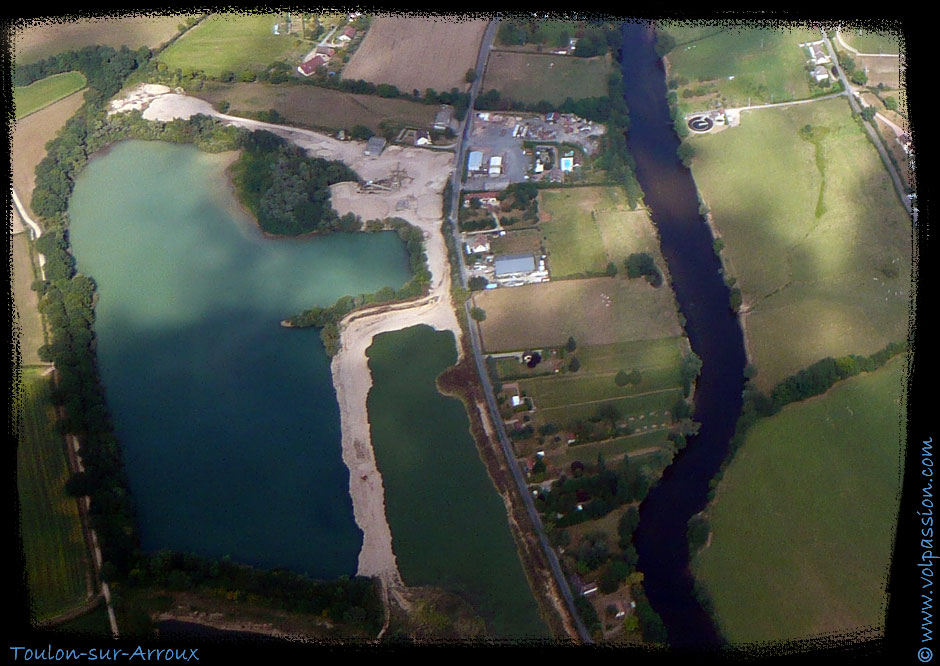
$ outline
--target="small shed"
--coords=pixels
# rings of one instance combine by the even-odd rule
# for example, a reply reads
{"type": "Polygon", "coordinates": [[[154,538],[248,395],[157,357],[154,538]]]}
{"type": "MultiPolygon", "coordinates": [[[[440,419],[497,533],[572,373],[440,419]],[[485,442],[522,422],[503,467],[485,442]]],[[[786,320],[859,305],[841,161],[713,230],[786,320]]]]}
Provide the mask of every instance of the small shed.
{"type": "Polygon", "coordinates": [[[377,156],[381,154],[385,147],[387,142],[383,137],[373,136],[368,141],[365,151],[365,155],[370,156],[377,156]]]}

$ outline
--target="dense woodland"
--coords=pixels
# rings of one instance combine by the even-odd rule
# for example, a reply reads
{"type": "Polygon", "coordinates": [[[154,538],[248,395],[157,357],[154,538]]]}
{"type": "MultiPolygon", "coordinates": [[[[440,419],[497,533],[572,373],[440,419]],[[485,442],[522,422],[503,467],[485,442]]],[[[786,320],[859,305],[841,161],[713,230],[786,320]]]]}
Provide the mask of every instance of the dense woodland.
{"type": "Polygon", "coordinates": [[[254,132],[241,134],[238,146],[243,150],[238,160],[232,167],[232,177],[241,201],[255,216],[264,232],[280,235],[296,235],[317,232],[342,231],[359,231],[362,222],[352,213],[339,217],[331,206],[329,186],[342,181],[359,181],[358,174],[341,162],[309,157],[303,149],[268,131],[259,130],[254,132]]]}

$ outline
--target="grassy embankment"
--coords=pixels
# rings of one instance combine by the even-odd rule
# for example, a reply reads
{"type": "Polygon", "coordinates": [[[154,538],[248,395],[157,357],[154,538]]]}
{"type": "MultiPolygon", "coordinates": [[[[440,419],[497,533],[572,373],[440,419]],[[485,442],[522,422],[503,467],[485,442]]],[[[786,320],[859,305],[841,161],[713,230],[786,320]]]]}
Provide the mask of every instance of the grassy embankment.
{"type": "Polygon", "coordinates": [[[607,76],[613,66],[610,55],[584,58],[546,54],[532,54],[498,51],[492,51],[488,59],[485,76],[481,87],[481,91],[499,90],[502,97],[525,103],[537,103],[543,100],[559,105],[569,97],[576,99],[590,97],[603,97],[607,95],[607,76]]]}
{"type": "Polygon", "coordinates": [[[800,44],[821,39],[821,32],[803,28],[762,28],[739,26],[707,26],[687,27],[666,22],[662,27],[676,39],[676,46],[667,56],[669,64],[669,77],[683,81],[676,89],[683,114],[715,106],[735,107],[808,98],[813,94],[824,92],[812,85],[806,66],[809,54],[800,44]]]}
{"type": "Polygon", "coordinates": [[[691,168],[725,246],[721,254],[736,288],[742,290],[750,358],[757,368],[756,386],[765,392],[786,377],[824,357],[872,353],[907,334],[912,256],[910,223],[895,194],[876,151],[852,117],[845,100],[837,99],[790,107],[749,112],[743,116],[741,126],[722,133],[690,137],[696,153],[691,168]]]}
{"type": "Polygon", "coordinates": [[[904,359],[898,356],[881,369],[847,379],[823,395],[785,407],[778,415],[758,421],[751,429],[742,448],[725,473],[709,517],[712,530],[711,542],[693,561],[694,570],[710,594],[723,633],[732,642],[801,638],[824,632],[845,632],[868,626],[883,626],[887,599],[885,590],[897,510],[898,472],[904,443],[903,400],[904,359]]]}
{"type": "Polygon", "coordinates": [[[50,390],[50,376],[41,376],[42,369],[25,368],[21,377],[19,413],[20,425],[17,452],[17,480],[20,504],[20,520],[32,608],[35,620],[40,622],[77,608],[87,601],[91,572],[75,499],[64,494],[64,483],[70,477],[64,439],[56,432],[50,390]]]}
{"type": "Polygon", "coordinates": [[[82,89],[86,84],[85,77],[79,72],[68,72],[50,76],[35,82],[27,86],[14,87],[14,105],[16,109],[16,119],[18,120],[82,89]]]}

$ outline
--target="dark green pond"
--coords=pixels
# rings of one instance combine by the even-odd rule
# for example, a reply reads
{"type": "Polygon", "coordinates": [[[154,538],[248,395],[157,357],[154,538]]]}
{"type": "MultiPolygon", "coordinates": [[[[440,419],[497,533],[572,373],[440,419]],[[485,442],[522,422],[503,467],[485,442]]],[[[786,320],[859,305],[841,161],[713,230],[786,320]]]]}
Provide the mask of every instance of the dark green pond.
{"type": "Polygon", "coordinates": [[[367,398],[372,440],[386,492],[386,510],[399,569],[406,585],[429,585],[442,587],[461,593],[485,619],[489,636],[503,638],[548,637],[522,568],[507,522],[506,511],[477,452],[463,404],[459,400],[441,395],[436,388],[436,377],[458,359],[452,332],[439,332],[427,326],[417,326],[376,336],[367,353],[374,384],[367,398]]]}

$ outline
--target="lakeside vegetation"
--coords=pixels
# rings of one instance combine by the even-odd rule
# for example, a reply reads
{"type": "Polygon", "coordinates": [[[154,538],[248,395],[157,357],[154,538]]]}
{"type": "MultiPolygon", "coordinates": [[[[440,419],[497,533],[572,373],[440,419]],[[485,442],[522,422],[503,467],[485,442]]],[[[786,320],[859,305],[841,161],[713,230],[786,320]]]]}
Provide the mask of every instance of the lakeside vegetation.
{"type": "Polygon", "coordinates": [[[711,543],[692,560],[701,600],[716,617],[725,637],[732,642],[793,639],[821,633],[852,631],[862,627],[883,625],[886,596],[884,587],[891,554],[892,530],[897,510],[898,474],[904,439],[902,391],[905,363],[897,356],[879,369],[842,381],[820,397],[787,406],[775,415],[757,422],[741,437],[743,445],[724,475],[699,542],[703,543],[711,524],[711,543]]]}
{"type": "Polygon", "coordinates": [[[330,204],[329,186],[339,182],[359,180],[358,174],[341,162],[308,156],[305,150],[268,131],[257,131],[241,133],[239,143],[242,152],[238,160],[231,167],[232,179],[240,200],[256,218],[262,230],[268,233],[287,236],[329,231],[359,231],[362,222],[352,213],[339,217],[330,204]]]}

